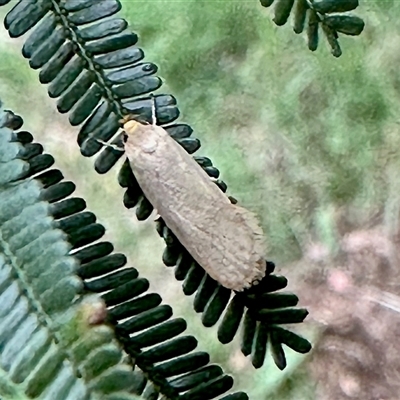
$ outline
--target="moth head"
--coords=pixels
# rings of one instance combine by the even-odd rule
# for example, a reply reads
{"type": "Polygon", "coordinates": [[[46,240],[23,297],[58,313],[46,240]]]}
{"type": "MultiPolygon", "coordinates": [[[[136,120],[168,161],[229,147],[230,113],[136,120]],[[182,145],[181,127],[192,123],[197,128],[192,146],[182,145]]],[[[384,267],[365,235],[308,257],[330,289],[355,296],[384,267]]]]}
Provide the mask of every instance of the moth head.
{"type": "Polygon", "coordinates": [[[123,137],[124,143],[126,143],[130,135],[134,134],[137,129],[142,125],[147,125],[149,124],[142,115],[134,114],[127,114],[122,117],[119,121],[123,126],[124,131],[124,135],[123,137]]]}

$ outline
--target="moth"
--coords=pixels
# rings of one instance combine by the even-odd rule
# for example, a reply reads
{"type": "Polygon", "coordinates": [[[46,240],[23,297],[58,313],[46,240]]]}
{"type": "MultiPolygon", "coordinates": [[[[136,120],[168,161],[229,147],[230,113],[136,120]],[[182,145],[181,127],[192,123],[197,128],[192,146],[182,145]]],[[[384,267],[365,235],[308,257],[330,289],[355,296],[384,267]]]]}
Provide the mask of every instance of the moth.
{"type": "Polygon", "coordinates": [[[125,143],[124,148],[95,139],[101,144],[125,152],[133,173],[146,197],[179,241],[198,264],[215,280],[225,287],[237,291],[243,291],[259,281],[265,276],[266,266],[265,256],[266,250],[263,231],[255,215],[251,212],[231,202],[190,155],[161,127],[155,124],[155,107],[153,101],[153,124],[141,123],[133,116],[127,115],[121,121],[125,134],[125,143]]]}
{"type": "Polygon", "coordinates": [[[127,115],[122,121],[126,139],[124,149],[133,173],[145,195],[169,228],[197,263],[215,280],[225,287],[237,291],[241,291],[255,284],[264,277],[266,268],[264,234],[256,216],[251,212],[231,202],[190,155],[161,127],[155,124],[144,124],[127,115]]]}

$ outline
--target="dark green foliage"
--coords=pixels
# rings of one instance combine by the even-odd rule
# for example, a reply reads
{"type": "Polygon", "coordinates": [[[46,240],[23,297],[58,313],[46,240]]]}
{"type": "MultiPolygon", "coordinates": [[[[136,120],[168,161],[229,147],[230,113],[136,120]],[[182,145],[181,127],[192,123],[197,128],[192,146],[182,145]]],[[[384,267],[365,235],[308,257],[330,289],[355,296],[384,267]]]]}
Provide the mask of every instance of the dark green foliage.
{"type": "Polygon", "coordinates": [[[222,369],[216,365],[211,365],[202,368],[184,377],[180,377],[176,378],[171,381],[171,385],[177,389],[186,390],[190,389],[194,387],[196,383],[200,384],[206,380],[212,379],[222,375],[223,373],[222,369]]]}
{"type": "Polygon", "coordinates": [[[164,305],[155,307],[148,311],[143,312],[138,316],[132,318],[128,321],[122,323],[117,326],[117,330],[118,330],[123,334],[128,334],[140,331],[167,320],[172,316],[172,308],[169,306],[164,305]]]}
{"type": "Polygon", "coordinates": [[[333,30],[348,35],[358,35],[362,32],[364,27],[364,23],[362,19],[356,16],[348,15],[336,15],[332,16],[327,16],[323,19],[323,23],[328,26],[333,30]]]}
{"type": "MultiPolygon", "coordinates": [[[[241,344],[241,348],[243,355],[247,356],[251,354],[253,345],[255,345],[255,337],[257,325],[256,319],[252,318],[248,310],[247,310],[244,317],[243,326],[243,334],[241,344]]],[[[266,341],[262,346],[262,353],[256,350],[256,356],[260,364],[265,357],[264,344],[266,347],[266,341]]],[[[260,342],[258,346],[260,348],[260,342]]],[[[254,364],[254,359],[253,362],[254,364]]]]}
{"type": "Polygon", "coordinates": [[[283,310],[270,310],[266,309],[256,310],[251,309],[250,315],[256,319],[260,321],[265,322],[268,324],[274,324],[297,323],[302,322],[308,314],[307,310],[303,309],[297,309],[287,308],[283,310]]]}
{"type": "MultiPolygon", "coordinates": [[[[311,51],[315,51],[318,46],[318,31],[320,25],[330,47],[332,54],[336,57],[340,57],[342,53],[338,40],[338,32],[348,35],[358,36],[364,30],[364,21],[360,18],[354,15],[342,14],[328,15],[332,13],[342,13],[351,11],[357,8],[359,4],[358,0],[275,0],[274,15],[273,21],[278,26],[286,24],[293,8],[293,29],[296,34],[302,33],[308,16],[307,30],[308,46],[311,51]]],[[[270,7],[274,2],[274,0],[268,1],[260,0],[262,7],[270,7]]]]}
{"type": "Polygon", "coordinates": [[[282,370],[286,367],[286,360],[284,352],[281,343],[280,339],[274,330],[272,330],[270,334],[271,351],[275,363],[281,371],[282,370]]]}
{"type": "Polygon", "coordinates": [[[176,263],[175,274],[175,278],[179,281],[180,281],[184,280],[190,269],[194,263],[191,256],[185,251],[183,250],[180,254],[179,258],[176,263]]]}
{"type": "Polygon", "coordinates": [[[87,263],[79,268],[78,273],[81,278],[86,279],[92,278],[98,276],[108,273],[112,271],[116,268],[122,267],[126,264],[127,260],[125,254],[111,254],[92,261],[87,263]]]}
{"type": "Polygon", "coordinates": [[[231,292],[227,289],[220,285],[214,293],[212,297],[207,304],[203,313],[202,318],[202,322],[205,327],[210,327],[216,324],[220,317],[222,313],[225,309],[229,301],[231,296],[231,292]]]}
{"type": "Polygon", "coordinates": [[[300,353],[307,353],[310,349],[310,343],[306,340],[297,335],[296,335],[289,331],[276,326],[274,326],[273,330],[275,335],[279,337],[281,343],[286,344],[294,350],[300,353]]]}
{"type": "Polygon", "coordinates": [[[121,347],[117,344],[111,329],[104,325],[91,327],[82,312],[85,307],[90,307],[100,300],[97,296],[92,303],[84,292],[84,283],[75,273],[78,261],[70,255],[71,245],[67,240],[83,227],[90,226],[96,219],[93,213],[81,212],[85,205],[81,199],[71,199],[70,206],[66,206],[66,200],[51,204],[43,198],[62,199],[74,192],[75,186],[70,182],[62,182],[63,176],[60,171],[49,169],[54,158],[43,153],[43,146],[32,142],[33,138],[28,132],[14,133],[10,128],[20,126],[21,118],[1,109],[0,116],[0,174],[3,179],[0,185],[0,259],[1,343],[1,367],[4,373],[1,378],[0,395],[3,399],[30,398],[84,399],[93,395],[109,400],[116,390],[128,400],[136,400],[131,390],[135,384],[135,376],[131,368],[122,357],[121,347]],[[40,156],[50,162],[39,163],[32,167],[30,155],[33,159],[40,156]],[[54,220],[51,215],[57,215],[60,219],[54,220]],[[60,375],[64,381],[60,386],[60,375]],[[83,378],[78,378],[77,370],[83,378]],[[38,170],[42,173],[35,176],[38,170]]]}
{"type": "Polygon", "coordinates": [[[274,18],[273,20],[276,25],[281,26],[279,25],[284,25],[287,21],[289,17],[291,11],[294,4],[294,0],[278,0],[274,9],[274,18]]]}
{"type": "Polygon", "coordinates": [[[329,13],[337,13],[351,11],[357,8],[359,4],[358,0],[318,0],[316,1],[312,1],[314,9],[318,12],[322,14],[329,13]]]}
{"type": "Polygon", "coordinates": [[[245,301],[245,304],[250,308],[254,310],[266,308],[267,309],[273,309],[287,307],[296,306],[298,302],[298,298],[295,294],[289,293],[276,293],[272,294],[264,294],[256,298],[251,296],[248,296],[245,301]]]}
{"type": "MultiPolygon", "coordinates": [[[[196,388],[190,390],[183,395],[180,399],[183,400],[208,400],[213,398],[222,394],[228,390],[233,386],[233,378],[229,376],[224,375],[208,382],[204,382],[196,388]]],[[[246,399],[247,395],[241,393],[235,395],[242,397],[240,398],[246,399]]],[[[229,397],[224,397],[220,400],[229,399],[229,397]]]]}
{"type": "Polygon", "coordinates": [[[202,281],[205,276],[205,271],[195,262],[191,263],[190,264],[190,268],[185,278],[182,286],[184,294],[188,296],[194,294],[199,287],[202,281]]]}
{"type": "Polygon", "coordinates": [[[239,327],[244,311],[245,306],[243,296],[235,296],[230,303],[228,308],[219,327],[218,332],[218,338],[220,342],[224,344],[232,341],[239,327]]]}
{"type": "Polygon", "coordinates": [[[294,32],[298,34],[303,32],[303,31],[305,24],[307,14],[308,6],[307,0],[297,0],[295,4],[294,18],[293,23],[293,28],[294,32]]]}
{"type": "Polygon", "coordinates": [[[218,282],[214,281],[210,276],[206,274],[203,279],[202,283],[201,283],[199,288],[196,293],[194,300],[194,310],[197,312],[203,312],[206,305],[209,301],[214,293],[217,289],[219,285],[218,282]]]}
{"type": "Polygon", "coordinates": [[[158,373],[168,377],[180,375],[203,367],[209,363],[209,357],[208,353],[202,352],[197,352],[191,354],[180,357],[170,361],[159,364],[154,370],[154,373],[158,374],[158,373]]]}
{"type": "MultiPolygon", "coordinates": [[[[167,360],[171,358],[180,356],[184,354],[188,353],[193,350],[197,347],[197,340],[192,336],[182,336],[171,340],[165,343],[155,346],[151,349],[141,353],[138,357],[139,360],[146,364],[159,362],[167,360]]],[[[189,377],[194,373],[191,373],[184,377],[190,384],[194,386],[193,382],[189,377]]],[[[222,375],[222,369],[221,372],[222,375]]]]}
{"type": "Polygon", "coordinates": [[[268,342],[268,327],[266,323],[259,323],[254,333],[255,335],[254,343],[252,349],[252,363],[255,368],[260,368],[263,364],[263,360],[266,354],[268,342]]]}

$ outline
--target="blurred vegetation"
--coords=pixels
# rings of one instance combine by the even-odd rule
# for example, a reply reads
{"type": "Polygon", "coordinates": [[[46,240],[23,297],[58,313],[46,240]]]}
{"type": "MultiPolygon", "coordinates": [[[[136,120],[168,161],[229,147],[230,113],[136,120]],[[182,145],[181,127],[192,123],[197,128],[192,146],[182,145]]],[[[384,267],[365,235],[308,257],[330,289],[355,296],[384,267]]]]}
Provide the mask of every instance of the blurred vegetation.
{"type": "MultiPolygon", "coordinates": [[[[261,7],[258,1],[132,0],[123,2],[123,13],[139,37],[148,61],[155,62],[164,81],[163,92],[173,94],[178,100],[184,121],[192,125],[203,144],[198,154],[210,157],[229,186],[228,192],[261,217],[269,245],[269,258],[277,263],[278,270],[301,259],[311,241],[322,242],[335,255],[338,248],[339,230],[338,215],[345,215],[348,223],[354,228],[366,226],[376,214],[382,215],[389,233],[395,234],[398,229],[400,187],[398,176],[400,164],[400,140],[398,111],[400,107],[400,23],[400,2],[394,0],[374,1],[362,0],[356,13],[367,23],[364,32],[357,38],[341,37],[343,56],[336,60],[323,40],[315,53],[308,51],[304,35],[295,35],[289,24],[279,29],[272,23],[269,10],[261,7]]],[[[72,137],[76,132],[65,123],[66,118],[56,116],[54,102],[45,98],[45,93],[19,53],[20,42],[13,45],[1,44],[0,86],[5,102],[28,121],[37,121],[28,127],[45,146],[47,138],[54,141],[47,149],[57,156],[57,164],[67,170],[92,209],[102,217],[119,249],[128,253],[145,276],[158,281],[153,287],[164,290],[164,297],[173,304],[178,313],[183,313],[212,354],[214,361],[225,363],[223,367],[239,376],[238,387],[248,392],[252,399],[314,399],[314,385],[307,373],[299,364],[308,360],[305,356],[288,357],[288,370],[283,373],[269,364],[255,374],[238,351],[238,343],[223,347],[215,341],[215,329],[205,330],[191,310],[190,300],[182,300],[179,284],[173,281],[172,273],[162,266],[160,259],[162,245],[150,224],[137,224],[136,230],[141,237],[131,240],[132,220],[122,206],[110,216],[110,204],[120,205],[121,191],[116,192],[115,172],[103,177],[92,174],[91,161],[82,159],[72,137]],[[29,100],[34,96],[43,104],[40,116],[29,100]],[[52,131],[55,120],[65,132],[52,131]],[[59,146],[62,137],[72,147],[59,146]],[[79,184],[83,170],[86,178],[79,184]]],[[[290,280],[307,272],[294,270],[286,274],[290,280]]]]}

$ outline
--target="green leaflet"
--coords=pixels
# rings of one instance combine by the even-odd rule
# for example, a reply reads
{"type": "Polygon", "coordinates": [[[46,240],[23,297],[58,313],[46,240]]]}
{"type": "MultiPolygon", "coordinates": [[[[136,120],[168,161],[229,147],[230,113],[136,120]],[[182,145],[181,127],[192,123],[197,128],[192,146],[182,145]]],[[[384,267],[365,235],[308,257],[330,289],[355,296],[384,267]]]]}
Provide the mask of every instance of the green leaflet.
{"type": "MultiPolygon", "coordinates": [[[[30,163],[19,158],[22,145],[15,141],[15,134],[5,126],[0,129],[0,347],[0,399],[11,400],[36,398],[53,400],[82,399],[140,399],[132,393],[136,379],[128,358],[115,338],[113,330],[103,323],[105,306],[99,295],[82,295],[83,281],[75,275],[78,263],[69,253],[71,247],[64,232],[56,228],[50,212],[50,204],[40,199],[44,189],[39,179],[23,178],[31,168],[30,163]]],[[[0,110],[0,125],[6,124],[7,112],[0,110]]]]}
{"type": "Polygon", "coordinates": [[[337,31],[347,35],[353,35],[355,36],[360,34],[363,30],[365,25],[363,20],[357,16],[351,15],[334,15],[332,16],[328,16],[323,20],[326,25],[337,31]]]}

